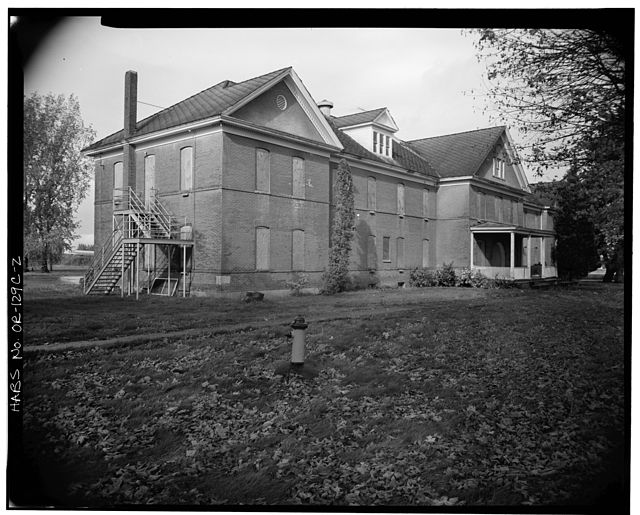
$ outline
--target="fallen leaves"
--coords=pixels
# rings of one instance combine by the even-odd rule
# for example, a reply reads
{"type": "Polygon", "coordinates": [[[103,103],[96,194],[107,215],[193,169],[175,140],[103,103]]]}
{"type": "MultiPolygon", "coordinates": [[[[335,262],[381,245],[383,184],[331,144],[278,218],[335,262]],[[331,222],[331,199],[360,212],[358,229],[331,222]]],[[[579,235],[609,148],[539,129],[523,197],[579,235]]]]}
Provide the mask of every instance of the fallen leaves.
{"type": "Polygon", "coordinates": [[[290,343],[281,334],[259,337],[260,331],[121,349],[59,354],[57,362],[46,354],[27,363],[31,379],[25,426],[28,432],[38,428],[61,459],[82,450],[99,455],[109,470],[100,480],[77,481],[68,488],[95,503],[176,504],[261,503],[327,505],[409,505],[448,506],[470,504],[533,504],[562,502],[582,496],[582,479],[602,467],[603,457],[621,441],[624,416],[622,342],[619,330],[616,339],[598,316],[616,320],[621,311],[597,305],[580,305],[577,298],[564,293],[555,305],[532,303],[527,315],[501,316],[513,298],[500,297],[463,323],[443,307],[440,315],[400,315],[354,324],[349,320],[310,326],[306,356],[321,370],[316,378],[306,380],[292,374],[285,383],[274,371],[272,363],[287,358],[290,343]],[[562,319],[554,317],[558,309],[566,313],[562,319]]]}

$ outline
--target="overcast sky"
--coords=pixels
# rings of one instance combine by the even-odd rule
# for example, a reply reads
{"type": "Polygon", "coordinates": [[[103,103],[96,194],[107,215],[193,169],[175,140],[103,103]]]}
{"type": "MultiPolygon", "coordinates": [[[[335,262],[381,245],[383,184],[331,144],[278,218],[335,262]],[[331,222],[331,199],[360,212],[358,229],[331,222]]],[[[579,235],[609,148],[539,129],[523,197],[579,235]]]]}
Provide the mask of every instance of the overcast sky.
{"type": "MultiPolygon", "coordinates": [[[[100,26],[100,18],[70,18],[49,34],[25,69],[25,92],[75,94],[79,100],[84,121],[97,131],[97,139],[123,128],[123,76],[128,69],[138,71],[138,101],[165,108],[226,79],[238,82],[292,65],[316,102],[327,98],[334,103],[333,113],[338,116],[387,106],[399,127],[398,138],[407,140],[475,129],[499,124],[482,113],[483,104],[467,92],[484,89],[483,68],[476,60],[472,37],[463,35],[459,29],[117,29],[100,26]]],[[[78,211],[80,241],[93,242],[93,186],[78,211]]],[[[138,104],[138,120],[157,112],[158,108],[138,104]]]]}

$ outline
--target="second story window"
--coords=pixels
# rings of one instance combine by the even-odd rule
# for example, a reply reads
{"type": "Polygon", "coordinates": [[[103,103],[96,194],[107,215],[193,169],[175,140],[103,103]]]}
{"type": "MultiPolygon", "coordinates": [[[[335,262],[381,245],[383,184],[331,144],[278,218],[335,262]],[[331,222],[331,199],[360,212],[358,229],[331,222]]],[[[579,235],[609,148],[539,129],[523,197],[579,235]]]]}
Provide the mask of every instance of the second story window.
{"type": "Polygon", "coordinates": [[[256,191],[270,193],[270,155],[269,151],[262,149],[256,149],[256,182],[255,187],[256,191]]]}
{"type": "Polygon", "coordinates": [[[390,156],[390,138],[389,136],[385,136],[385,154],[386,156],[390,156]]]}
{"type": "Polygon", "coordinates": [[[124,180],[123,171],[123,162],[116,162],[114,165],[114,178],[113,189],[114,187],[113,197],[115,202],[119,202],[122,200],[124,180]]]}
{"type": "Polygon", "coordinates": [[[422,204],[423,218],[426,219],[428,218],[428,190],[424,188],[423,193],[423,200],[422,204]]]}
{"type": "Polygon", "coordinates": [[[375,131],[373,131],[373,152],[376,153],[378,152],[378,133],[375,131]]]}
{"type": "Polygon", "coordinates": [[[397,186],[397,212],[399,216],[404,216],[405,212],[405,200],[404,196],[405,190],[404,184],[400,183],[397,186]]]}
{"type": "Polygon", "coordinates": [[[504,179],[505,179],[505,163],[503,159],[497,157],[493,159],[493,176],[497,178],[504,179]]]}
{"type": "Polygon", "coordinates": [[[188,191],[192,189],[193,183],[193,147],[183,147],[180,152],[180,191],[188,191]]]}
{"type": "Polygon", "coordinates": [[[367,209],[371,211],[376,211],[376,179],[373,177],[368,177],[367,190],[367,209]]]}
{"type": "Polygon", "coordinates": [[[292,162],[292,196],[295,198],[305,198],[305,163],[304,159],[293,157],[292,162]]]}

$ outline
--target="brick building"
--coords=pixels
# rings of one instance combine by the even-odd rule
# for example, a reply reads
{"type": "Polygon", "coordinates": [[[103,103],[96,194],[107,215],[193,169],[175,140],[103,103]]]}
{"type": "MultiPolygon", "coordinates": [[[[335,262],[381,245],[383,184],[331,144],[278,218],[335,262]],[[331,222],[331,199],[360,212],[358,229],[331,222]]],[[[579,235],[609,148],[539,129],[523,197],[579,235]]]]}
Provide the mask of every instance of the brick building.
{"type": "Polygon", "coordinates": [[[315,102],[293,69],[285,68],[239,83],[224,81],[143,120],[136,120],[137,75],[128,71],[125,80],[125,128],[87,147],[84,152],[95,159],[95,261],[85,279],[85,291],[96,293],[147,291],[165,294],[281,288],[298,273],[305,272],[316,286],[328,260],[333,176],[341,158],[350,165],[355,188],[356,224],[350,265],[354,279],[366,285],[375,282],[396,284],[407,280],[410,269],[452,262],[456,267],[477,267],[492,277],[530,278],[532,273],[546,277],[555,275],[551,254],[554,235],[549,208],[534,199],[505,126],[407,142],[395,137],[398,126],[386,107],[340,117],[331,116],[331,101],[315,102]]]}

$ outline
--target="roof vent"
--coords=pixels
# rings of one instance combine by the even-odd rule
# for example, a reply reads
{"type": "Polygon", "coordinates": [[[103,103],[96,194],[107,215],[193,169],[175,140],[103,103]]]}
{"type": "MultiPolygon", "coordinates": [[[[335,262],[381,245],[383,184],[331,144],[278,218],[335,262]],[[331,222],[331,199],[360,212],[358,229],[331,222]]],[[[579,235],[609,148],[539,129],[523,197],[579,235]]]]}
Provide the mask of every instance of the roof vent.
{"type": "Polygon", "coordinates": [[[275,97],[275,102],[278,109],[283,111],[286,109],[287,105],[287,101],[285,96],[280,94],[275,97]]]}
{"type": "Polygon", "coordinates": [[[325,99],[317,104],[319,109],[325,117],[331,116],[331,109],[333,108],[334,104],[330,101],[325,99]]]}

